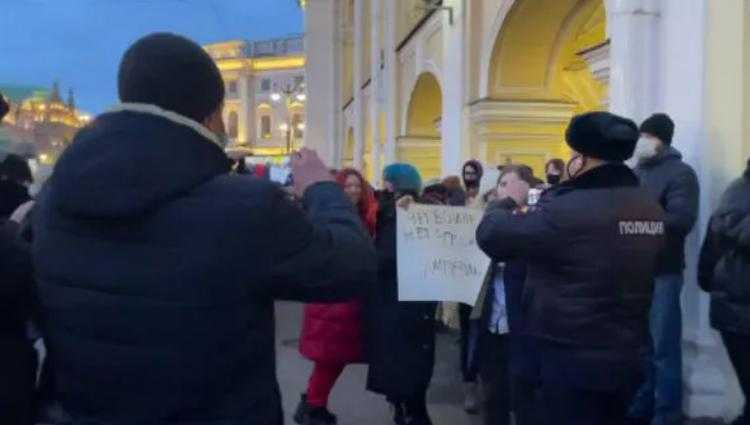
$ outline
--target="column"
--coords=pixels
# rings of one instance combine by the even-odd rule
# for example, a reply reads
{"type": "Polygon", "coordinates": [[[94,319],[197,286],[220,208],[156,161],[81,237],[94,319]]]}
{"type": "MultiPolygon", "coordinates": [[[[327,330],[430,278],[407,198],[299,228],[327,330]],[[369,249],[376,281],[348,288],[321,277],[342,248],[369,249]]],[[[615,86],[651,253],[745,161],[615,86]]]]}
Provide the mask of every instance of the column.
{"type": "Polygon", "coordinates": [[[381,68],[381,48],[380,35],[382,20],[382,2],[378,0],[371,0],[371,23],[372,27],[371,36],[372,43],[371,50],[371,72],[372,80],[370,88],[371,92],[370,101],[370,119],[372,131],[372,139],[373,143],[371,165],[373,173],[372,185],[379,188],[382,173],[381,158],[381,138],[380,117],[384,98],[383,87],[383,71],[381,68]]]}
{"type": "Polygon", "coordinates": [[[465,140],[464,135],[464,108],[465,104],[464,93],[464,33],[463,29],[464,21],[464,2],[459,0],[445,0],[444,5],[453,9],[453,24],[449,23],[449,14],[441,11],[443,22],[443,76],[442,80],[443,100],[441,124],[442,164],[442,175],[459,174],[462,161],[462,146],[465,140]]]}
{"type": "Polygon", "coordinates": [[[688,367],[685,377],[686,412],[690,417],[709,416],[734,417],[739,412],[741,397],[738,385],[721,340],[711,328],[708,314],[710,297],[695,286],[695,264],[708,220],[726,186],[744,171],[746,157],[743,148],[747,135],[748,111],[746,101],[747,86],[747,10],[746,1],[732,0],[719,2],[698,0],[669,0],[666,10],[664,36],[665,48],[673,49],[662,70],[665,87],[665,101],[669,103],[669,111],[679,114],[676,124],[675,146],[682,151],[686,159],[696,168],[701,186],[701,201],[700,216],[696,231],[689,237],[687,253],[689,263],[683,300],[683,309],[685,317],[685,362],[688,367]]]}
{"type": "Polygon", "coordinates": [[[354,111],[353,115],[354,147],[353,167],[362,171],[363,163],[366,119],[364,111],[364,96],[362,88],[364,81],[364,63],[363,59],[364,45],[364,0],[356,0],[353,2],[354,8],[354,24],[353,71],[353,105],[354,111]]]}
{"type": "Polygon", "coordinates": [[[313,0],[308,2],[305,11],[305,38],[306,64],[306,121],[307,125],[304,134],[304,145],[318,151],[324,162],[330,166],[335,164],[341,142],[338,127],[341,120],[340,95],[340,81],[338,29],[338,0],[313,0]]]}
{"type": "Polygon", "coordinates": [[[396,141],[398,134],[398,114],[399,110],[398,103],[398,94],[399,96],[397,65],[398,65],[396,50],[397,40],[396,41],[397,21],[397,0],[385,0],[384,45],[385,64],[384,75],[385,100],[384,105],[386,114],[385,125],[384,162],[383,166],[391,164],[397,161],[396,146],[396,141]]]}
{"type": "Polygon", "coordinates": [[[255,104],[253,85],[253,80],[249,73],[241,73],[239,77],[239,86],[240,106],[238,116],[238,142],[242,144],[250,144],[254,138],[255,104]]]}
{"type": "Polygon", "coordinates": [[[661,2],[657,0],[608,0],[607,7],[609,30],[611,41],[610,108],[612,112],[631,118],[639,122],[651,114],[654,109],[659,88],[657,84],[658,59],[660,51],[657,32],[659,23],[661,2]]]}

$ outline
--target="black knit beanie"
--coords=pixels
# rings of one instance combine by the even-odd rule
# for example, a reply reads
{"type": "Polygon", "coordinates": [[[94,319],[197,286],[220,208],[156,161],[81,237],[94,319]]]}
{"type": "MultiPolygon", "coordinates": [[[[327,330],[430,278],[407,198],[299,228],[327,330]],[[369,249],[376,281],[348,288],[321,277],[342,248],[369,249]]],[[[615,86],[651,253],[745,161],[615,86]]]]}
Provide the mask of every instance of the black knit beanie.
{"type": "Polygon", "coordinates": [[[657,113],[645,120],[641,125],[640,132],[649,134],[658,138],[667,145],[671,145],[673,137],[675,125],[671,118],[667,114],[661,113],[657,113]]]}
{"type": "Polygon", "coordinates": [[[639,135],[637,126],[633,121],[607,112],[591,112],[574,117],[571,122],[566,132],[566,141],[573,150],[584,155],[608,161],[621,162],[632,157],[639,135]]]}
{"type": "Polygon", "coordinates": [[[205,50],[199,45],[184,37],[168,33],[154,33],[138,40],[126,51],[121,62],[118,75],[118,88],[120,101],[151,104],[201,122],[217,110],[224,100],[224,85],[219,69],[205,50]]]}

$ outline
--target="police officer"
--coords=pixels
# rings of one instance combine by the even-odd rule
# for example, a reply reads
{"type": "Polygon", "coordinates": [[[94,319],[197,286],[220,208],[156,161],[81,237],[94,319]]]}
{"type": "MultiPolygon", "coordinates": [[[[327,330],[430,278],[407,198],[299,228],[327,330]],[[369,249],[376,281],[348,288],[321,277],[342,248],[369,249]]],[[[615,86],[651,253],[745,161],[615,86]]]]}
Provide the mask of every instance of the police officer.
{"type": "Polygon", "coordinates": [[[541,388],[541,404],[548,424],[563,425],[613,425],[625,423],[626,408],[637,388],[639,376],[639,349],[647,335],[653,273],[657,256],[664,242],[663,210],[639,185],[638,179],[623,162],[632,156],[639,135],[637,126],[630,120],[605,112],[595,112],[573,117],[566,134],[566,140],[574,155],[567,165],[570,180],[551,189],[543,195],[537,207],[525,213],[514,212],[505,206],[509,199],[499,200],[490,206],[477,231],[477,241],[484,252],[497,261],[521,259],[528,263],[528,275],[523,299],[524,333],[534,340],[535,354],[528,357],[540,359],[537,366],[541,388]]]}

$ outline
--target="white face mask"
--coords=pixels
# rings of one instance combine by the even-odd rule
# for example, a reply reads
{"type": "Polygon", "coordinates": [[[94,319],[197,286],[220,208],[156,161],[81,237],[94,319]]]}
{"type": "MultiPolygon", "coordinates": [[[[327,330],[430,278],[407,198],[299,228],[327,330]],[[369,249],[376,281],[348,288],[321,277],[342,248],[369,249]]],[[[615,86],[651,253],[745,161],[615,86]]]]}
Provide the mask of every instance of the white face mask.
{"type": "Polygon", "coordinates": [[[650,138],[645,137],[641,137],[638,141],[632,158],[628,162],[633,165],[637,165],[638,161],[652,158],[658,154],[658,148],[659,144],[657,140],[650,138]]]}

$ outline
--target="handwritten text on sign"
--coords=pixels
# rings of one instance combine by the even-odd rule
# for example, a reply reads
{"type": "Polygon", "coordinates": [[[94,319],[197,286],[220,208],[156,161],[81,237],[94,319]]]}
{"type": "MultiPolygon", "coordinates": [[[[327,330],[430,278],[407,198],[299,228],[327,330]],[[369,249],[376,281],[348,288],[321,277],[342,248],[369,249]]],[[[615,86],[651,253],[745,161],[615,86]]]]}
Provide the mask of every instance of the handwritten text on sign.
{"type": "Polygon", "coordinates": [[[397,245],[399,292],[399,299],[403,301],[458,301],[473,305],[476,301],[490,260],[479,249],[475,240],[475,232],[483,214],[481,210],[458,207],[423,205],[413,205],[407,210],[399,208],[397,212],[397,245]]]}

